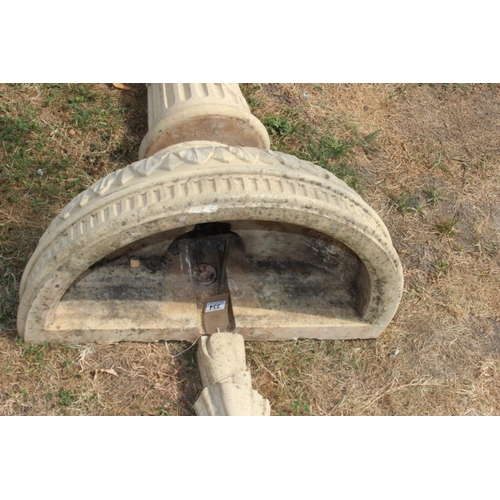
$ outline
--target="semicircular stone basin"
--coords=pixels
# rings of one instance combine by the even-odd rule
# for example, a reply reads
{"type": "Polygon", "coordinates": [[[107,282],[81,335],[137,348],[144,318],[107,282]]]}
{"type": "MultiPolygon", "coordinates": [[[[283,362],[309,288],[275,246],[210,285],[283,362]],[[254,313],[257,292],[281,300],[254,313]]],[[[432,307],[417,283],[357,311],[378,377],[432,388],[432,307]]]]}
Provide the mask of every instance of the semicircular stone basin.
{"type": "Polygon", "coordinates": [[[326,170],[288,155],[246,147],[235,147],[213,142],[190,142],[163,149],[154,155],[111,174],[74,199],[52,223],[27,266],[22,281],[18,328],[26,342],[55,341],[59,342],[193,340],[203,334],[203,304],[206,299],[223,291],[230,294],[231,329],[249,340],[283,340],[303,337],[325,339],[377,338],[393,317],[402,294],[402,269],[386,227],[374,211],[354,191],[326,170]],[[227,246],[226,266],[222,257],[227,246]]]}

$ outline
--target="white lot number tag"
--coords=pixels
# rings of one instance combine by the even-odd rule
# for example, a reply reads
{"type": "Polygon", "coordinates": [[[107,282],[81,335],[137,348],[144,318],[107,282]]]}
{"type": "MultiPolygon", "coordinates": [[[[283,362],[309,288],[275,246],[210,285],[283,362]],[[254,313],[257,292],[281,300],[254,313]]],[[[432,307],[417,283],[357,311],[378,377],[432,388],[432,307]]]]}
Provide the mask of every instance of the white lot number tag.
{"type": "Polygon", "coordinates": [[[203,326],[205,333],[210,334],[220,331],[226,331],[230,323],[229,317],[230,305],[230,298],[228,293],[207,297],[204,302],[202,317],[203,326]]]}
{"type": "Polygon", "coordinates": [[[206,306],[205,312],[209,312],[220,311],[224,310],[226,306],[226,300],[220,300],[222,301],[208,302],[206,306]]]}

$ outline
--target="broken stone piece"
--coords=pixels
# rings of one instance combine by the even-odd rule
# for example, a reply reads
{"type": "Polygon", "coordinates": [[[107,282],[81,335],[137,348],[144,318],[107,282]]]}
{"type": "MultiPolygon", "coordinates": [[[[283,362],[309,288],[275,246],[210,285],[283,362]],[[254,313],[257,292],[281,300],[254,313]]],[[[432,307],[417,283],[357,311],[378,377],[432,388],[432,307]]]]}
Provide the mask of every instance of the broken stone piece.
{"type": "Polygon", "coordinates": [[[252,386],[250,372],[247,368],[244,344],[244,338],[240,335],[227,332],[220,332],[201,337],[198,352],[198,365],[204,389],[195,404],[194,408],[198,416],[270,416],[270,405],[268,400],[263,398],[252,386]]]}

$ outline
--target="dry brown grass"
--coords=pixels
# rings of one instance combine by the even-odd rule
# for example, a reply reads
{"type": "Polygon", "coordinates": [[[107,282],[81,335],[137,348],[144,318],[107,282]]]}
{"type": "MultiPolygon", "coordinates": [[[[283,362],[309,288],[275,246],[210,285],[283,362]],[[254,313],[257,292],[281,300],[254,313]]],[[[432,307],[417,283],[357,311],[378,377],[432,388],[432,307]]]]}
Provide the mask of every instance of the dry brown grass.
{"type": "MultiPolygon", "coordinates": [[[[255,114],[262,119],[269,113],[324,130],[327,125],[339,138],[346,141],[380,131],[373,144],[380,151],[371,153],[356,145],[348,163],[358,171],[363,195],[387,224],[404,267],[405,285],[403,299],[394,320],[377,341],[303,341],[246,345],[255,388],[270,400],[273,414],[312,415],[496,415],[500,413],[500,237],[500,205],[497,200],[500,187],[500,85],[400,85],[266,84],[244,89],[255,114]],[[458,221],[452,232],[442,228],[451,221],[458,221]],[[428,192],[440,193],[434,204],[428,192]]],[[[90,414],[94,415],[153,414],[189,415],[201,387],[195,361],[196,346],[184,353],[186,343],[126,344],[30,347],[17,342],[12,314],[4,318],[0,339],[0,415],[90,414]]],[[[109,114],[105,127],[70,128],[71,112],[63,106],[41,106],[48,92],[36,86],[0,86],[0,104],[8,103],[15,115],[21,102],[32,105],[40,122],[49,124],[55,131],[51,147],[72,159],[67,176],[34,215],[34,184],[28,189],[22,178],[9,191],[19,195],[9,202],[4,191],[0,201],[2,276],[2,297],[8,304],[7,310],[15,314],[17,288],[24,264],[51,218],[71,197],[70,183],[76,178],[81,187],[136,159],[137,145],[145,130],[144,96],[119,93],[104,85],[89,86],[98,102],[111,98],[117,110],[127,106],[131,116],[118,122],[109,114]]],[[[0,148],[1,169],[8,168],[9,156],[0,148]]],[[[299,146],[291,136],[288,146],[299,146]]]]}

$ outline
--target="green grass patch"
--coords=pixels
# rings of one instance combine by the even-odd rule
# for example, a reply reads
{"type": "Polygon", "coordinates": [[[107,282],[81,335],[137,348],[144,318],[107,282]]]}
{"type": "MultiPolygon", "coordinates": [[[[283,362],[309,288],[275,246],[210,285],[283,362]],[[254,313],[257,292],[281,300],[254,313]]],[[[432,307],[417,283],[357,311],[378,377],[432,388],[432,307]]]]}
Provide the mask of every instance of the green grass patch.
{"type": "Polygon", "coordinates": [[[448,275],[450,266],[449,262],[444,259],[439,260],[441,261],[436,262],[433,266],[435,269],[437,275],[448,275]]]}
{"type": "Polygon", "coordinates": [[[394,209],[405,215],[412,213],[418,213],[423,214],[423,209],[425,206],[425,204],[418,195],[406,191],[398,195],[395,194],[386,188],[379,186],[387,195],[391,201],[389,211],[394,209]]]}
{"type": "Polygon", "coordinates": [[[318,129],[300,120],[293,121],[293,110],[289,110],[290,116],[280,116],[268,114],[262,120],[270,136],[272,149],[294,155],[301,159],[314,163],[326,169],[345,182],[354,190],[361,191],[360,181],[361,179],[353,161],[354,151],[359,147],[367,154],[375,154],[379,150],[373,145],[379,131],[374,132],[366,136],[358,136],[357,131],[353,129],[350,140],[340,139],[331,127],[331,122],[324,129],[318,129]]]}
{"type": "Polygon", "coordinates": [[[45,341],[42,345],[32,344],[26,344],[19,338],[17,342],[21,348],[23,357],[28,363],[33,364],[38,364],[42,362],[44,358],[44,352],[48,345],[45,341]]]}
{"type": "Polygon", "coordinates": [[[246,100],[252,110],[261,106],[261,104],[258,98],[257,92],[261,90],[261,85],[245,84],[240,84],[240,89],[246,100]]]}
{"type": "Polygon", "coordinates": [[[445,235],[449,236],[453,236],[457,234],[456,227],[460,222],[459,220],[455,219],[455,217],[451,217],[453,218],[447,219],[437,224],[437,227],[440,232],[445,235]]]}
{"type": "Polygon", "coordinates": [[[262,122],[271,136],[286,137],[292,134],[296,130],[288,118],[282,118],[277,116],[267,115],[262,122]]]}
{"type": "Polygon", "coordinates": [[[440,189],[432,187],[428,190],[424,190],[424,194],[426,195],[426,203],[431,204],[435,207],[440,201],[445,201],[448,199],[442,195],[442,189],[440,189]]]}
{"type": "Polygon", "coordinates": [[[71,391],[69,390],[64,390],[60,389],[58,392],[59,401],[60,405],[66,407],[71,405],[74,399],[74,397],[71,391]]]}

